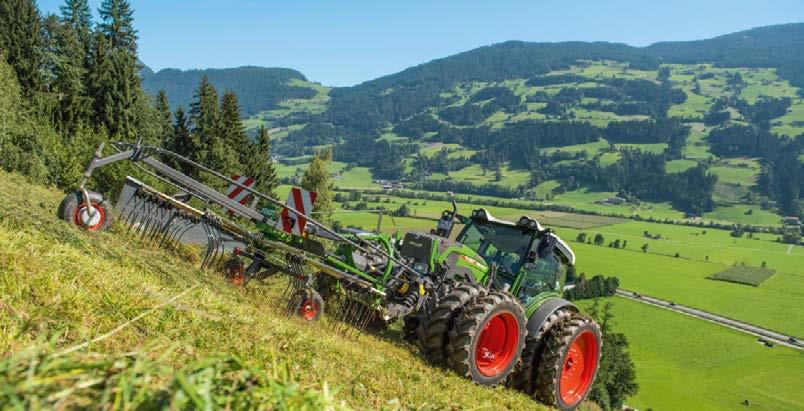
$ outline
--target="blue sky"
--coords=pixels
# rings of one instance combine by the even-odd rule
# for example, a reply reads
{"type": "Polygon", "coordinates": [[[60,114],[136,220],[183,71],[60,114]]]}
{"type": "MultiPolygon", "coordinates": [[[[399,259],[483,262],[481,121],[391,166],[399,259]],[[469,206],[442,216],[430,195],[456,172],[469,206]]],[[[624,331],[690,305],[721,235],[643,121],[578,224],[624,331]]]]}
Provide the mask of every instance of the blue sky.
{"type": "MultiPolygon", "coordinates": [[[[666,40],[695,40],[765,25],[804,21],[804,0],[668,0],[659,2],[647,0],[595,0],[397,1],[357,1],[157,0],[131,0],[135,13],[135,24],[140,36],[139,47],[140,59],[155,70],[168,67],[181,68],[233,67],[247,65],[295,68],[311,79],[327,85],[347,86],[399,71],[408,67],[477,47],[509,40],[540,41],[561,41],[574,40],[619,42],[640,46],[666,40]]],[[[54,14],[64,0],[38,0],[41,11],[54,14]]],[[[94,10],[101,0],[89,0],[94,10]]]]}

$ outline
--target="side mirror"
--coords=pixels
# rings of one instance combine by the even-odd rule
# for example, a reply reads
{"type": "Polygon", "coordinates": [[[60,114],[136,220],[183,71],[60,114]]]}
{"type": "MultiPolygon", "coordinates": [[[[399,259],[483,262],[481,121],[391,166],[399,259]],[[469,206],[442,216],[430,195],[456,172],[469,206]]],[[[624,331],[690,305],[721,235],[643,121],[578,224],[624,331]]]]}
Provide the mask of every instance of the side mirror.
{"type": "Polygon", "coordinates": [[[454,220],[455,212],[444,211],[441,217],[437,223],[437,227],[435,231],[435,234],[442,237],[448,238],[451,234],[454,224],[454,220]]]}
{"type": "Polygon", "coordinates": [[[544,232],[540,237],[536,245],[535,256],[533,257],[543,258],[547,257],[554,250],[557,241],[556,236],[549,232],[544,232]]]}

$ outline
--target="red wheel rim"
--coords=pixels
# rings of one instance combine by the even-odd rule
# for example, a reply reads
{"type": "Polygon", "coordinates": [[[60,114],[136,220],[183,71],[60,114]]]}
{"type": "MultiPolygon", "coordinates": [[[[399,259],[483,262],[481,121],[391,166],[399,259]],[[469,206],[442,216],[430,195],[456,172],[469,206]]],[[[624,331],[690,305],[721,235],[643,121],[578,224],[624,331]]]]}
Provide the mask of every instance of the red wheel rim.
{"type": "Polygon", "coordinates": [[[90,231],[95,231],[101,228],[105,220],[105,214],[102,207],[100,207],[96,204],[91,204],[91,208],[93,209],[95,213],[98,213],[98,218],[96,224],[89,224],[93,220],[85,221],[89,218],[86,204],[80,204],[76,209],[74,213],[74,223],[79,226],[83,227],[90,231]]]}
{"type": "Polygon", "coordinates": [[[475,351],[475,361],[478,371],[483,375],[487,377],[493,377],[504,371],[510,364],[513,360],[519,340],[519,325],[514,315],[509,312],[502,312],[495,315],[488,320],[484,326],[479,336],[475,351]]]}
{"type": "Polygon", "coordinates": [[[597,366],[599,349],[597,339],[594,333],[588,330],[583,330],[573,341],[566,355],[561,372],[560,383],[559,382],[561,400],[566,404],[571,406],[580,402],[592,384],[597,366]]]}
{"type": "Polygon", "coordinates": [[[320,308],[318,304],[314,299],[308,298],[302,302],[300,306],[298,311],[301,316],[306,320],[313,320],[316,316],[320,308]]]}

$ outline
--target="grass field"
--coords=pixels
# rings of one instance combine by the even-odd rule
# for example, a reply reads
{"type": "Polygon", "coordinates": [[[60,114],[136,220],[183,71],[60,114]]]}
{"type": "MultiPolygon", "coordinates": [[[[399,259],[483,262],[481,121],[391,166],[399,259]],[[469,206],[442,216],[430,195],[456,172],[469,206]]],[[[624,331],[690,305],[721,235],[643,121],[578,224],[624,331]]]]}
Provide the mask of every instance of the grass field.
{"type": "MultiPolygon", "coordinates": [[[[640,391],[635,397],[628,399],[627,404],[641,410],[735,410],[746,409],[769,410],[799,410],[804,408],[804,393],[801,389],[801,379],[804,374],[804,353],[779,346],[769,348],[756,342],[756,338],[728,328],[624,298],[613,297],[607,300],[614,304],[615,331],[624,333],[629,341],[630,353],[635,365],[640,391]],[[743,400],[749,400],[749,406],[742,405],[743,400]]],[[[591,301],[582,301],[584,307],[590,306],[591,301]]]]}
{"type": "MultiPolygon", "coordinates": [[[[683,259],[687,248],[680,248],[681,258],[645,253],[638,249],[643,243],[629,240],[627,250],[569,242],[578,257],[577,271],[590,275],[600,274],[619,277],[621,288],[686,305],[787,333],[800,334],[804,328],[804,314],[801,310],[801,301],[804,296],[804,274],[799,270],[791,273],[779,272],[758,287],[746,287],[745,285],[709,280],[709,276],[725,270],[730,266],[716,263],[683,259]]],[[[558,229],[558,234],[569,239],[574,239],[569,229],[558,229]]],[[[771,259],[771,267],[776,263],[771,259]]],[[[614,237],[606,240],[613,241],[614,237]]]]}
{"type": "MultiPolygon", "coordinates": [[[[100,336],[80,353],[139,356],[175,371],[198,361],[207,361],[206,374],[214,371],[219,353],[241,357],[249,367],[266,372],[266,390],[260,385],[247,388],[285,405],[310,397],[312,406],[291,409],[321,409],[320,404],[334,403],[361,409],[499,409],[541,409],[530,398],[510,390],[481,388],[450,372],[428,366],[413,347],[400,342],[399,330],[353,338],[334,332],[328,319],[315,326],[284,315],[277,298],[285,283],[261,285],[253,282],[246,289],[229,286],[217,272],[197,270],[199,255],[189,248],[176,253],[145,246],[119,226],[106,233],[86,233],[56,219],[54,214],[63,193],[33,185],[16,176],[0,173],[0,276],[0,293],[3,297],[0,312],[0,351],[3,357],[52,341],[54,350],[64,350],[100,336]]],[[[116,373],[102,374],[84,387],[74,386],[75,393],[114,377],[116,373]]],[[[197,388],[199,409],[212,404],[205,399],[210,393],[202,385],[197,388]]],[[[165,388],[172,380],[148,380],[156,389],[165,388]]],[[[34,381],[34,369],[24,385],[15,385],[15,390],[26,390],[34,381]]],[[[44,408],[59,408],[54,402],[71,391],[67,391],[43,404],[44,408]]],[[[56,380],[44,380],[44,386],[58,388],[56,380]]],[[[190,376],[186,381],[202,381],[190,376]]]]}
{"type": "Polygon", "coordinates": [[[710,279],[754,286],[758,286],[773,275],[775,271],[770,269],[746,266],[733,266],[722,272],[709,276],[710,279]]]}

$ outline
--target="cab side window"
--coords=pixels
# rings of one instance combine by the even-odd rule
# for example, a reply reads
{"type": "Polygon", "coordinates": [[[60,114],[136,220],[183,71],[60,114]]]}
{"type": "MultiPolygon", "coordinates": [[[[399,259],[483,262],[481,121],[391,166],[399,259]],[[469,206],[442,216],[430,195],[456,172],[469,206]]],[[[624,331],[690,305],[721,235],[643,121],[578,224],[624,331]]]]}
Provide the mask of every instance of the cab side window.
{"type": "Polygon", "coordinates": [[[555,290],[560,275],[565,268],[563,264],[553,252],[544,258],[538,259],[531,263],[524,264],[524,277],[519,292],[520,297],[525,303],[529,299],[543,292],[555,290]]]}

